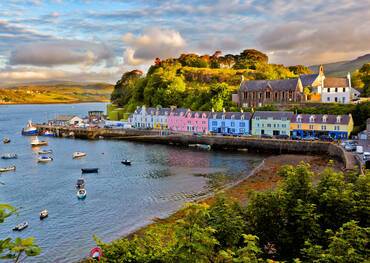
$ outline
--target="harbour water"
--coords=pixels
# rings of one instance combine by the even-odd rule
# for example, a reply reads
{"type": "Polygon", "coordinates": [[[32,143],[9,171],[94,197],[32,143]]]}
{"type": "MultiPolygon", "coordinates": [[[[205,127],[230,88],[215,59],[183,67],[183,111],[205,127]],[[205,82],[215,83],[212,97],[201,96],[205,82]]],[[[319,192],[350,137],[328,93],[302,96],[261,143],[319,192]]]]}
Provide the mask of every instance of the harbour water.
{"type": "Polygon", "coordinates": [[[154,217],[165,217],[177,210],[185,203],[212,191],[209,182],[211,176],[205,177],[197,174],[212,174],[220,172],[235,180],[245,176],[262,161],[263,157],[242,152],[238,153],[206,151],[160,145],[142,144],[123,141],[105,140],[89,141],[46,137],[50,144],[42,149],[53,149],[54,161],[46,164],[37,163],[37,149],[31,149],[30,144],[31,137],[21,136],[21,129],[29,119],[38,122],[44,122],[60,114],[71,114],[86,115],[88,110],[105,110],[105,103],[89,103],[85,104],[39,105],[14,105],[0,106],[0,138],[8,137],[12,140],[10,144],[0,144],[0,154],[11,152],[18,154],[18,160],[0,160],[0,167],[16,165],[17,171],[0,174],[0,203],[8,203],[20,209],[18,215],[8,218],[0,227],[0,238],[34,236],[43,250],[41,255],[27,260],[29,262],[72,262],[86,256],[90,248],[94,246],[93,233],[105,241],[113,240],[151,222],[154,217]],[[85,174],[87,197],[84,201],[76,198],[75,182],[81,175],[80,168],[99,167],[99,174],[85,174]],[[13,226],[24,221],[29,221],[29,227],[21,232],[12,232],[13,226]],[[72,160],[72,154],[75,150],[87,152],[87,156],[81,159],[72,160]],[[49,209],[49,218],[39,221],[38,213],[44,209],[49,209]],[[123,158],[132,160],[132,166],[124,166],[120,162],[123,158]]]}

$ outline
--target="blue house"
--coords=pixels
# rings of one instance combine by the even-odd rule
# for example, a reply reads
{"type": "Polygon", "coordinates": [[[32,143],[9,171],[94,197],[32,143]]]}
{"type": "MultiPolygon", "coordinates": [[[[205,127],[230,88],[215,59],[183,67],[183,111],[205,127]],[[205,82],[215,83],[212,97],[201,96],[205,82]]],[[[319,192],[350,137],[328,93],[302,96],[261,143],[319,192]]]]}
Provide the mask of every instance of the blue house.
{"type": "Polygon", "coordinates": [[[209,128],[209,132],[224,134],[231,135],[241,135],[250,134],[250,124],[251,114],[248,112],[210,112],[208,122],[209,128]]]}

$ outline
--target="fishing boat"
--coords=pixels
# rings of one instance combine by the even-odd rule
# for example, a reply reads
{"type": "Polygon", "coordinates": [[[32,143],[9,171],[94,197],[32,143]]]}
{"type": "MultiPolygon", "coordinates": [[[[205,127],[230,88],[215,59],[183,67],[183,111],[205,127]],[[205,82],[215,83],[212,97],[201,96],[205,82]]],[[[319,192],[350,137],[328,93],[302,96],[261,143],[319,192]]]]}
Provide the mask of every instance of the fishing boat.
{"type": "Polygon", "coordinates": [[[25,128],[22,129],[22,135],[29,136],[37,135],[38,133],[37,128],[32,125],[32,121],[30,120],[29,120],[25,128]]]}
{"type": "Polygon", "coordinates": [[[12,166],[0,168],[0,172],[2,172],[15,171],[16,170],[16,166],[14,165],[12,166]]]}
{"type": "Polygon", "coordinates": [[[10,143],[12,141],[8,138],[3,138],[3,143],[6,144],[10,143]]]}
{"type": "Polygon", "coordinates": [[[3,154],[1,157],[1,159],[16,159],[18,158],[17,154],[13,153],[5,153],[7,154],[3,154]]]}
{"type": "Polygon", "coordinates": [[[49,130],[46,131],[42,134],[45,136],[49,136],[54,137],[55,135],[56,134],[51,131],[47,131],[49,130]]]}
{"type": "Polygon", "coordinates": [[[40,219],[41,220],[42,220],[48,217],[48,210],[45,209],[41,211],[39,215],[40,219]]]}
{"type": "Polygon", "coordinates": [[[43,163],[49,162],[54,160],[53,159],[52,157],[43,155],[43,156],[38,157],[38,162],[43,163]]]}
{"type": "Polygon", "coordinates": [[[83,168],[81,169],[82,173],[98,173],[99,168],[83,168]]]}
{"type": "Polygon", "coordinates": [[[21,231],[28,227],[28,222],[26,221],[17,225],[13,228],[13,231],[21,231]]]}
{"type": "Polygon", "coordinates": [[[101,258],[103,254],[102,253],[102,249],[99,247],[95,247],[91,249],[90,252],[90,256],[93,260],[100,261],[101,258]]]}
{"type": "Polygon", "coordinates": [[[190,144],[187,146],[192,147],[193,147],[204,150],[211,150],[211,146],[207,144],[190,144]]]}
{"type": "Polygon", "coordinates": [[[131,165],[131,161],[129,160],[125,160],[127,159],[121,161],[121,163],[125,165],[131,165]]]}
{"type": "Polygon", "coordinates": [[[83,189],[85,186],[85,182],[84,177],[83,179],[82,177],[78,179],[76,184],[76,188],[79,189],[83,189]]]}
{"type": "Polygon", "coordinates": [[[74,152],[72,156],[73,158],[74,159],[83,157],[87,155],[85,152],[74,152]]]}
{"type": "Polygon", "coordinates": [[[31,141],[31,143],[30,143],[32,147],[47,145],[48,145],[48,142],[47,141],[39,140],[37,136],[36,138],[31,141]]]}
{"type": "Polygon", "coordinates": [[[80,199],[85,199],[87,194],[86,190],[83,188],[82,188],[78,190],[77,193],[77,198],[80,199]]]}
{"type": "Polygon", "coordinates": [[[38,154],[42,155],[43,154],[51,154],[54,152],[50,149],[48,150],[42,150],[38,151],[38,154]]]}

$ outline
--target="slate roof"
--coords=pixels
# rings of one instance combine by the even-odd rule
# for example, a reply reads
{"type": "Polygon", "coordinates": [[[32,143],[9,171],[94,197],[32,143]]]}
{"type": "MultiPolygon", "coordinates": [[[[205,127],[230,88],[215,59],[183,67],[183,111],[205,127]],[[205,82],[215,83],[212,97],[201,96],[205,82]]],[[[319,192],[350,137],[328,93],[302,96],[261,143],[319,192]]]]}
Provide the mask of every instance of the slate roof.
{"type": "Polygon", "coordinates": [[[272,80],[250,80],[244,81],[241,83],[240,90],[243,91],[260,91],[265,89],[269,86],[272,90],[279,91],[295,91],[298,84],[298,79],[296,78],[297,79],[292,79],[272,80]]]}
{"type": "Polygon", "coordinates": [[[348,80],[347,78],[331,77],[326,77],[324,80],[324,87],[348,87],[349,85],[348,80]]]}
{"type": "Polygon", "coordinates": [[[75,115],[59,115],[54,119],[57,121],[68,121],[77,116],[75,115]]]}
{"type": "MultiPolygon", "coordinates": [[[[165,115],[165,113],[170,114],[171,110],[171,108],[157,108],[159,109],[152,107],[150,107],[145,109],[148,114],[153,114],[154,116],[157,112],[158,110],[158,115],[165,115]]],[[[135,110],[134,114],[141,114],[142,110],[143,110],[142,107],[140,107],[135,110]]]]}
{"type": "Polygon", "coordinates": [[[224,112],[212,112],[209,114],[209,118],[212,119],[222,119],[222,116],[225,115],[225,119],[232,119],[233,115],[235,120],[241,120],[241,117],[244,116],[244,120],[250,120],[251,118],[251,113],[247,112],[224,112]]]}
{"type": "Polygon", "coordinates": [[[310,123],[310,117],[313,116],[314,116],[314,122],[311,122],[316,124],[318,123],[320,124],[348,124],[350,119],[350,115],[337,115],[319,114],[294,114],[291,119],[291,122],[294,123],[310,123]],[[302,117],[302,121],[301,122],[297,122],[297,117],[300,116],[302,117]],[[337,120],[337,116],[340,116],[340,122],[338,123],[337,120]],[[326,122],[323,121],[323,117],[326,116],[326,122]]]}
{"type": "Polygon", "coordinates": [[[198,112],[199,116],[198,118],[201,117],[204,112],[206,114],[206,118],[208,118],[208,117],[211,112],[207,111],[189,111],[191,112],[191,116],[193,119],[198,112]]]}
{"type": "Polygon", "coordinates": [[[308,86],[312,86],[313,82],[316,80],[319,75],[320,74],[303,74],[298,77],[301,79],[302,84],[304,87],[308,86]]]}
{"type": "Polygon", "coordinates": [[[264,119],[273,118],[273,120],[280,120],[283,118],[287,118],[285,119],[289,120],[292,118],[293,114],[293,112],[281,111],[256,111],[253,115],[253,119],[255,119],[257,117],[261,118],[259,119],[264,119]]]}

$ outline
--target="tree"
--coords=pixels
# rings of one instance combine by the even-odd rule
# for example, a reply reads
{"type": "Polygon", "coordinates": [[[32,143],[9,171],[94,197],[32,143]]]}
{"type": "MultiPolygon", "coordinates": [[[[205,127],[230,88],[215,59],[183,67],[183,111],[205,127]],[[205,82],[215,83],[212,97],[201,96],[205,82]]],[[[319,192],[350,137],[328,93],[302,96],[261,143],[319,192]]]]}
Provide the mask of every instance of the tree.
{"type": "MultiPolygon", "coordinates": [[[[23,261],[25,257],[30,256],[36,256],[41,253],[41,249],[34,242],[34,237],[24,238],[26,239],[17,238],[13,241],[10,237],[3,240],[0,239],[0,259],[14,259],[14,262],[17,263],[23,261]]],[[[16,213],[16,209],[12,206],[7,204],[0,204],[0,224],[4,222],[5,219],[16,213]]]]}
{"type": "Polygon", "coordinates": [[[226,107],[230,105],[229,103],[230,101],[231,93],[227,84],[225,83],[217,83],[212,85],[211,85],[210,89],[211,101],[212,109],[213,107],[215,111],[221,111],[226,107]]]}
{"type": "Polygon", "coordinates": [[[295,75],[308,74],[312,74],[313,72],[307,67],[303,65],[296,65],[294,66],[290,66],[288,67],[290,71],[294,73],[295,75]]]}

